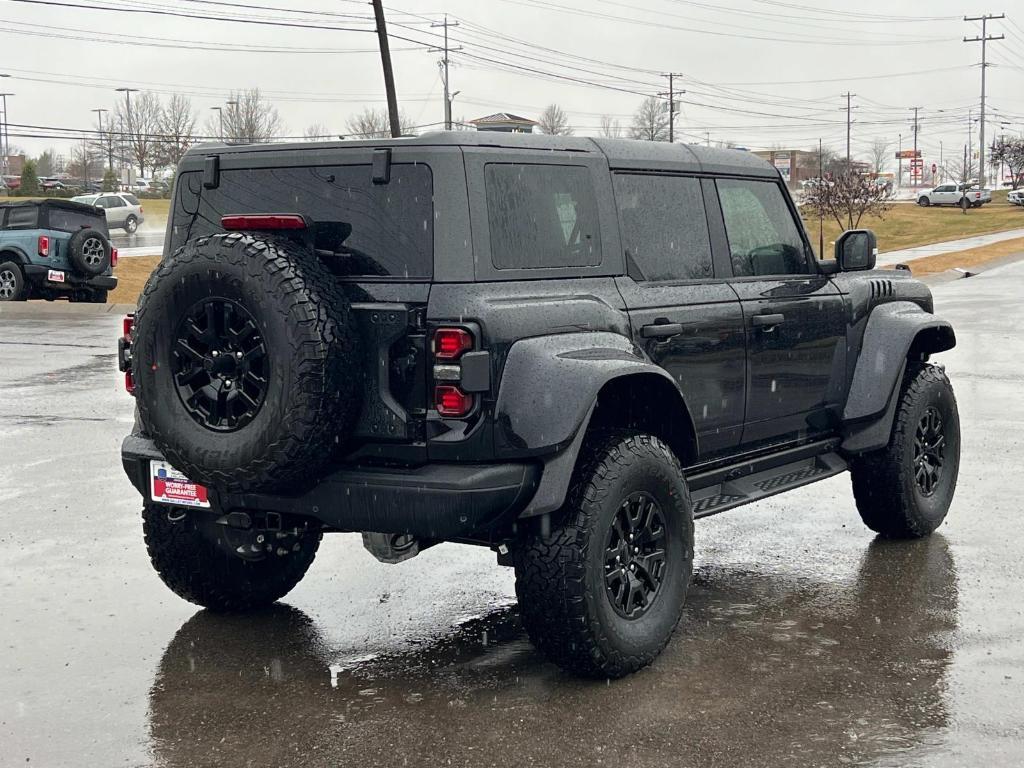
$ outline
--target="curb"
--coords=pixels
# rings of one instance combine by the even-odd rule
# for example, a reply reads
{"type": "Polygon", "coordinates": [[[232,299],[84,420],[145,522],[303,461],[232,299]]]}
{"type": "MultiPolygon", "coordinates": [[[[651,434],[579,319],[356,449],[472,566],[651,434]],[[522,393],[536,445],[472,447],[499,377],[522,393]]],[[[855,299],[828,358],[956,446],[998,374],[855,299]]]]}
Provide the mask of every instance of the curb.
{"type": "Polygon", "coordinates": [[[38,300],[34,300],[12,304],[0,304],[0,322],[4,319],[13,319],[34,318],[42,316],[75,316],[84,315],[88,316],[103,315],[120,316],[134,311],[136,305],[128,304],[95,304],[62,302],[58,301],[50,302],[38,300]]]}

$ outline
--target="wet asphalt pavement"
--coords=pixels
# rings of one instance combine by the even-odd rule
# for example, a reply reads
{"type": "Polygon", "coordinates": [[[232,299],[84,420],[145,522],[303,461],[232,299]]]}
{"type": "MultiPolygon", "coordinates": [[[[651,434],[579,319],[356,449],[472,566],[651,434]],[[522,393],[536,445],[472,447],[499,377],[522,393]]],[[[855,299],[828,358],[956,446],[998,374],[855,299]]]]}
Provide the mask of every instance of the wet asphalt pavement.
{"type": "Polygon", "coordinates": [[[401,566],[378,565],[354,535],[328,536],[307,578],[279,606],[251,617],[223,617],[197,610],[167,591],[150,568],[142,540],[138,497],[121,472],[117,449],[132,420],[132,401],[122,390],[113,353],[119,318],[93,314],[0,312],[0,766],[421,766],[838,766],[1004,766],[1024,764],[1024,543],[1019,500],[1024,442],[1024,262],[935,288],[937,310],[954,322],[960,346],[943,355],[959,397],[964,441],[960,483],[948,522],[930,539],[912,543],[879,542],[858,520],[846,475],[697,523],[697,571],[680,630],[654,666],[619,682],[588,682],[567,677],[533,651],[517,621],[511,570],[497,567],[490,552],[444,544],[401,566]]]}

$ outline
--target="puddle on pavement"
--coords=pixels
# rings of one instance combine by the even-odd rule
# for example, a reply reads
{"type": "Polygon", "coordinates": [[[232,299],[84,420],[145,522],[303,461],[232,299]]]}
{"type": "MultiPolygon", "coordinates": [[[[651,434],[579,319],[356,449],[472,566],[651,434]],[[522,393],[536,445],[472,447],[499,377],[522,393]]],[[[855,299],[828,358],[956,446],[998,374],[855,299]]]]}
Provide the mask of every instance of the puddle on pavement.
{"type": "Polygon", "coordinates": [[[957,634],[957,590],[955,564],[945,539],[937,535],[921,542],[872,542],[849,578],[831,581],[773,570],[706,567],[696,573],[681,628],[653,667],[620,681],[577,681],[545,662],[529,643],[512,605],[388,650],[336,648],[306,613],[285,604],[246,618],[198,612],[181,627],[164,652],[149,698],[151,749],[161,765],[242,764],[255,753],[265,765],[335,765],[339,759],[359,765],[503,764],[586,765],[644,757],[643,764],[708,764],[773,766],[859,764],[938,744],[950,720],[947,675],[957,634]],[[551,744],[565,748],[553,755],[551,744]]]}

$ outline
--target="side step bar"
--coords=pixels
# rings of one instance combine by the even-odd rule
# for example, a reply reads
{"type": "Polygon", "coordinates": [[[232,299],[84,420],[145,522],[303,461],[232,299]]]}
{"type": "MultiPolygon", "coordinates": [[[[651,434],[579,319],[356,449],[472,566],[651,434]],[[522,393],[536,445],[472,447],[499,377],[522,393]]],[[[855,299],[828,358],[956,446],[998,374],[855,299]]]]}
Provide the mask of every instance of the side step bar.
{"type": "Polygon", "coordinates": [[[792,450],[781,455],[688,476],[695,518],[705,517],[772,496],[840,473],[849,468],[846,460],[829,448],[834,447],[832,442],[819,445],[818,450],[825,448],[824,452],[807,455],[812,446],[792,450]],[[773,460],[791,460],[762,469],[763,464],[770,464],[773,460]]]}

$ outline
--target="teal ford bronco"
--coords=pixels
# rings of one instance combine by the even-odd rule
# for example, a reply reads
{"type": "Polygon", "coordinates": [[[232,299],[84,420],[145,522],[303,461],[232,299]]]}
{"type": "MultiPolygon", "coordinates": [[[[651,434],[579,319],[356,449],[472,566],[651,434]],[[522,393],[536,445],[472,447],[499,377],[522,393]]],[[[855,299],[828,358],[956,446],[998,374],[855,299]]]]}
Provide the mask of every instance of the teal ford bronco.
{"type": "Polygon", "coordinates": [[[51,300],[64,296],[73,301],[106,303],[108,292],[117,286],[117,278],[112,275],[117,257],[116,250],[111,247],[104,211],[100,208],[64,200],[39,200],[0,204],[0,302],[40,298],[51,300]]]}

